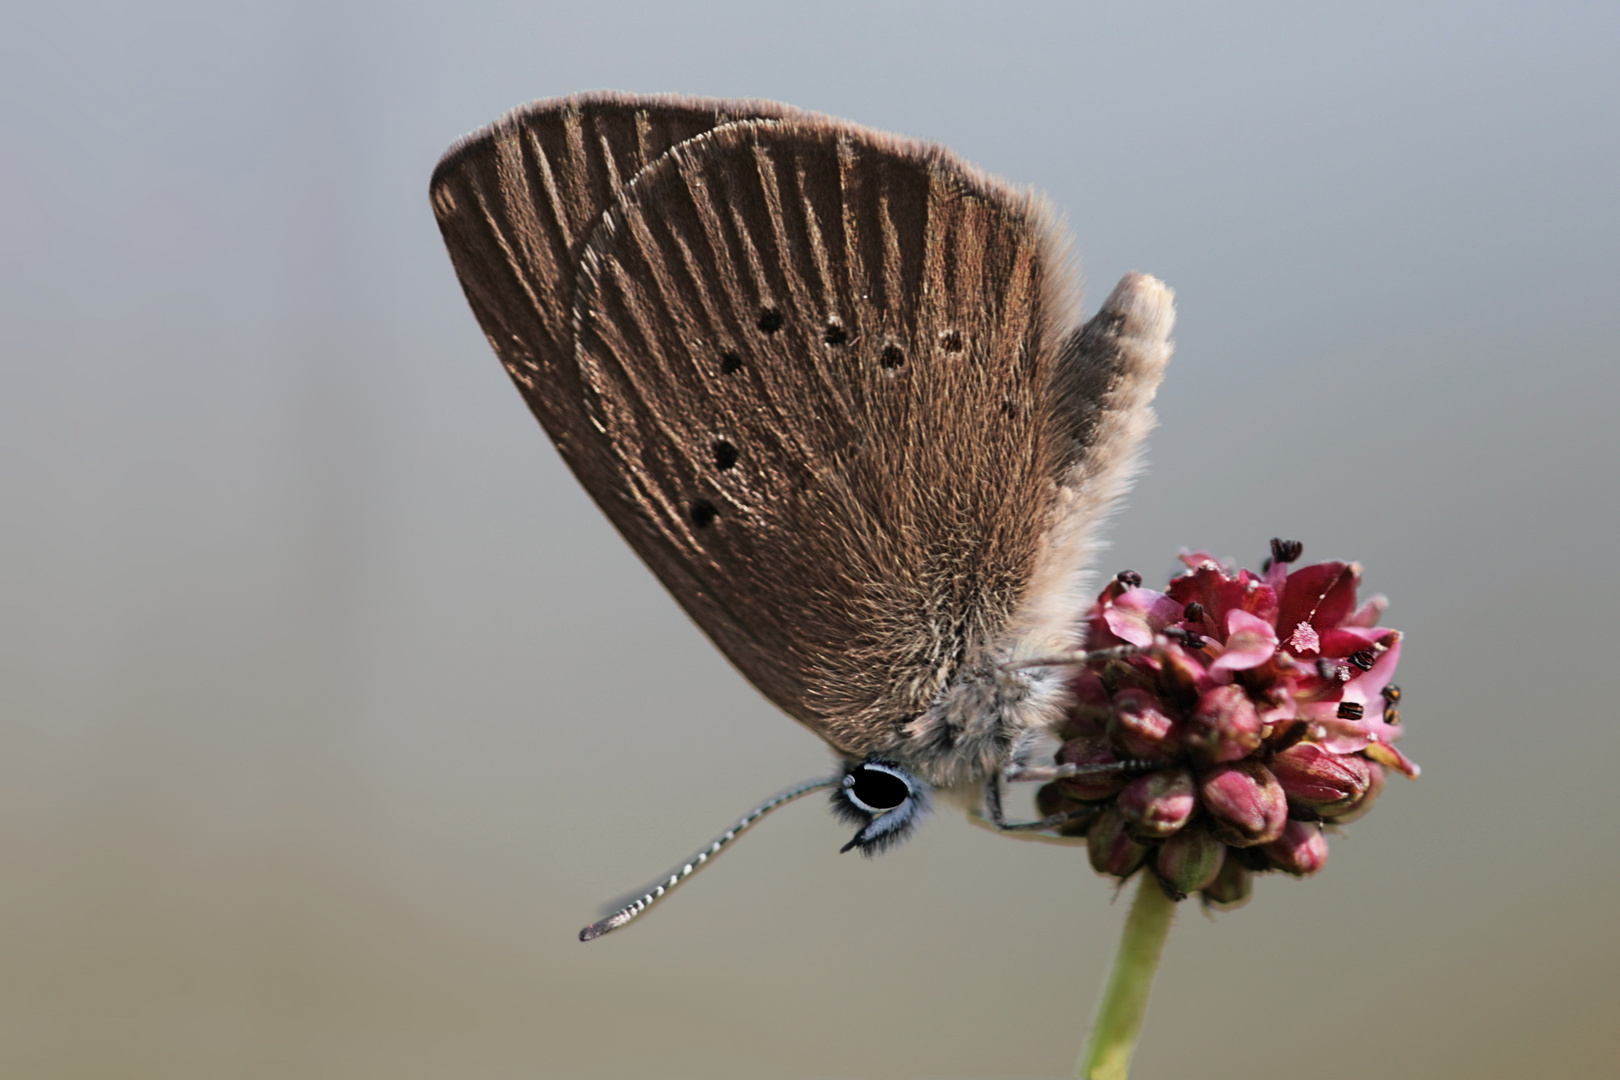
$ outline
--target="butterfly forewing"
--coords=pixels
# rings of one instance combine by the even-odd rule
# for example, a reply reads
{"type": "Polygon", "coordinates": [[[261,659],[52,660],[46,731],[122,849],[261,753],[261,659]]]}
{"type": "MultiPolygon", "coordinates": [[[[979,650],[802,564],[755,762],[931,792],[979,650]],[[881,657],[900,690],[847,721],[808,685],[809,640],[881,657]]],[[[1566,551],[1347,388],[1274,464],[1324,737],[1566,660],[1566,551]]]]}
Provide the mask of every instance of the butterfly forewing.
{"type": "MultiPolygon", "coordinates": [[[[622,187],[580,254],[574,296],[577,368],[564,379],[532,378],[537,413],[596,443],[574,468],[638,551],[714,641],[773,700],[845,752],[860,754],[892,741],[896,730],[929,706],[958,665],[976,660],[1009,622],[1030,580],[1058,486],[1071,463],[1074,427],[1052,385],[1073,302],[1060,249],[1036,204],[931,147],[816,117],[730,123],[674,146],[622,187]]],[[[485,326],[527,317],[501,310],[485,326]]]]}
{"type": "Polygon", "coordinates": [[[466,296],[485,333],[530,406],[571,465],[577,469],[594,444],[592,434],[582,429],[581,387],[573,355],[573,287],[580,250],[621,187],[674,145],[736,119],[797,115],[796,110],[776,103],[594,93],[538,103],[518,110],[455,144],[442,158],[431,181],[433,207],[466,296]]]}

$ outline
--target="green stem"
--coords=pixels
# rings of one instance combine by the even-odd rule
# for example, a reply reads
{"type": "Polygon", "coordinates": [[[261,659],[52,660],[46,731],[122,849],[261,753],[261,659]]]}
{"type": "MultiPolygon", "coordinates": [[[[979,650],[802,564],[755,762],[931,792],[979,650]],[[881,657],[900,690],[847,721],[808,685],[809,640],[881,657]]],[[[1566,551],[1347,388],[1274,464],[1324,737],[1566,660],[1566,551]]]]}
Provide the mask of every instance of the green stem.
{"type": "Polygon", "coordinates": [[[1114,964],[1103,992],[1087,1046],[1080,1061],[1077,1074],[1079,1080],[1124,1080],[1143,1022],[1154,975],[1177,905],[1167,896],[1152,873],[1145,870],[1126,923],[1114,964]]]}

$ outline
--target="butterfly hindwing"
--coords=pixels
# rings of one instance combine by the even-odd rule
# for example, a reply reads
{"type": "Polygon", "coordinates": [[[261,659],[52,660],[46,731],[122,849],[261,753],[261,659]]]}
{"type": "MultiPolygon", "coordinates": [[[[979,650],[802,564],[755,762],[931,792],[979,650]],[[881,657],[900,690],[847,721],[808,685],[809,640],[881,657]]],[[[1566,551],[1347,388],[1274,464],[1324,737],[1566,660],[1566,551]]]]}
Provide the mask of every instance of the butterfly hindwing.
{"type": "Polygon", "coordinates": [[[608,512],[698,623],[767,696],[847,752],[864,753],[928,707],[957,666],[988,645],[1022,600],[1060,475],[1067,464],[1050,388],[1070,302],[1061,252],[1035,202],[967,168],[936,148],[817,118],[729,124],[672,149],[624,188],[585,248],[576,285],[577,356],[591,418],[628,488],[629,502],[608,512]]]}

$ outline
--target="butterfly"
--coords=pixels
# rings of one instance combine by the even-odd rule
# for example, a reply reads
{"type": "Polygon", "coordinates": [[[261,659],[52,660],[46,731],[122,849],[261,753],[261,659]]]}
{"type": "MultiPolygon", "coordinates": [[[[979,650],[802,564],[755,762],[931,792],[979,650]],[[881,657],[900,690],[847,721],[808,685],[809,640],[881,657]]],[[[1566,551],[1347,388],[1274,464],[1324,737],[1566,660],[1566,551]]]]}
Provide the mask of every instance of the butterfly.
{"type": "Polygon", "coordinates": [[[1041,776],[1038,758],[1069,696],[1063,666],[1039,662],[1077,649],[1098,527],[1133,478],[1170,344],[1172,293],[1154,278],[1127,274],[1091,320],[1082,323],[1068,241],[1043,201],[981,172],[943,148],[773,102],[595,92],[528,104],[452,145],[432,174],[431,203],[469,305],[514,383],[582,485],[700,628],[763,695],[833,748],[840,771],[767,801],[649,894],[581,934],[588,939],[627,922],[765,813],[805,793],[831,787],[834,810],[859,828],[845,850],[880,851],[908,834],[936,793],[979,791],[1000,823],[999,780],[1041,776]]]}

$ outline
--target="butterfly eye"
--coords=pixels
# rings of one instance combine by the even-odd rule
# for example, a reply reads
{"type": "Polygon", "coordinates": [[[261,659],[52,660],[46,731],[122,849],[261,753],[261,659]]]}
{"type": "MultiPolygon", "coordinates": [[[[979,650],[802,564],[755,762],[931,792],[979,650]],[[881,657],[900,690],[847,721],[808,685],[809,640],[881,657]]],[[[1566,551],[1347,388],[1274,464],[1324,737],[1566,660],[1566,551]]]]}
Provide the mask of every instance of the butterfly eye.
{"type": "Polygon", "coordinates": [[[854,838],[842,850],[846,851],[858,848],[868,855],[874,854],[905,838],[919,819],[927,813],[930,805],[929,787],[895,763],[869,760],[849,767],[833,794],[832,803],[835,813],[844,821],[861,826],[854,838]]]}
{"type": "Polygon", "coordinates": [[[902,805],[910,796],[910,788],[902,779],[887,770],[863,766],[851,774],[852,783],[848,791],[853,799],[869,812],[883,813],[902,805]]]}

